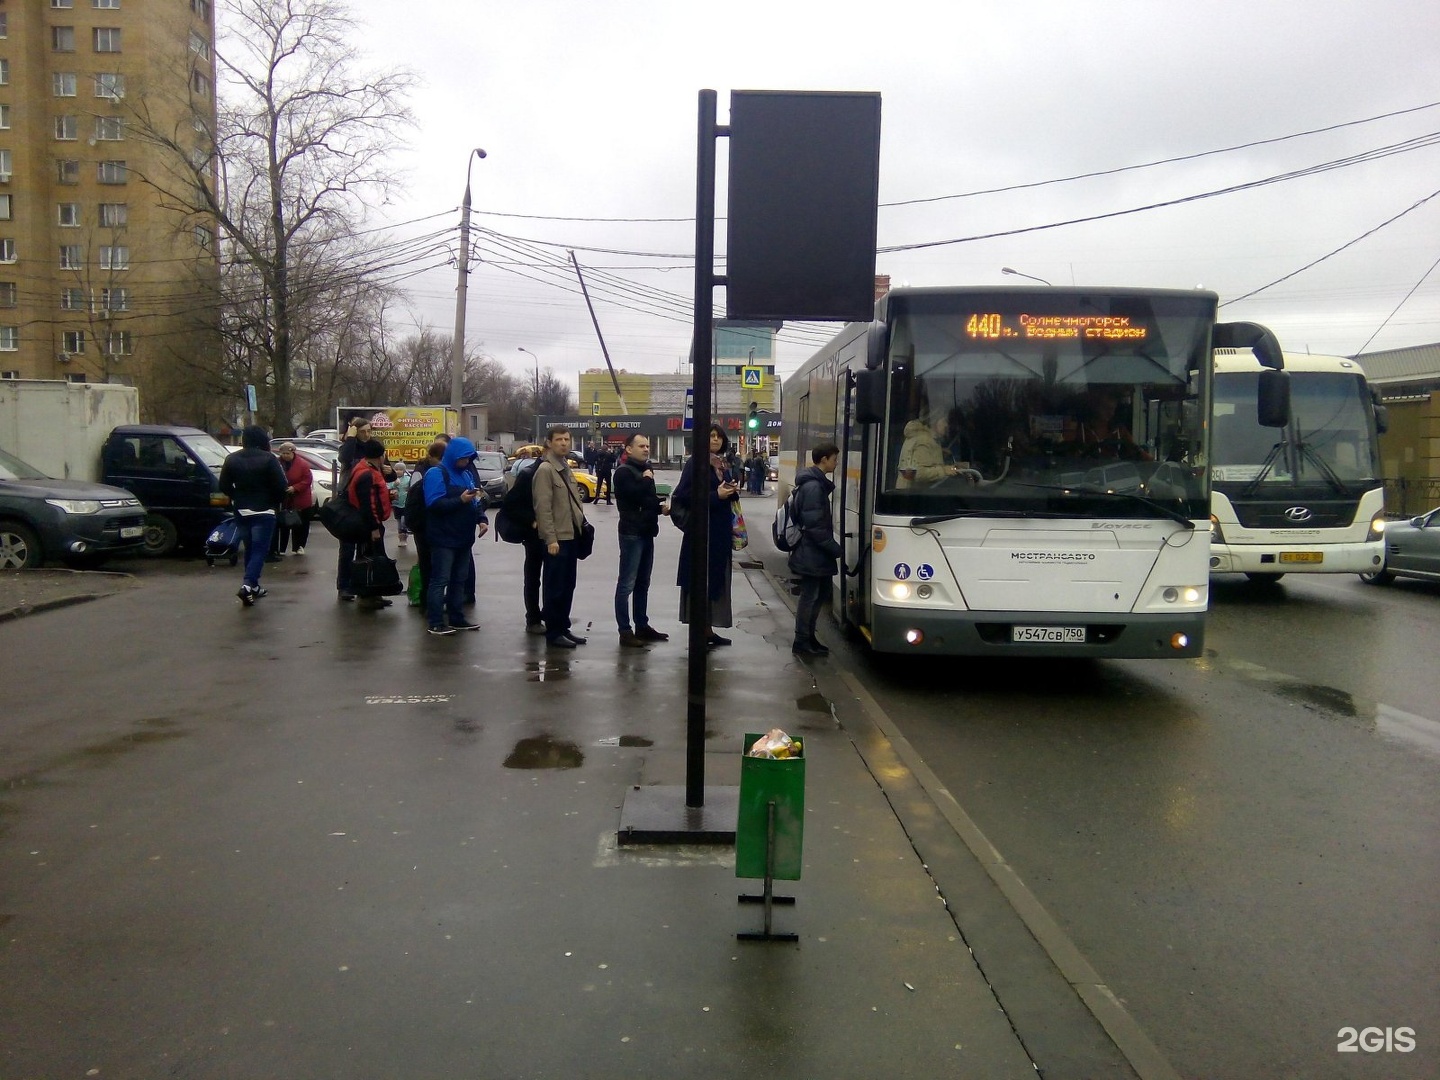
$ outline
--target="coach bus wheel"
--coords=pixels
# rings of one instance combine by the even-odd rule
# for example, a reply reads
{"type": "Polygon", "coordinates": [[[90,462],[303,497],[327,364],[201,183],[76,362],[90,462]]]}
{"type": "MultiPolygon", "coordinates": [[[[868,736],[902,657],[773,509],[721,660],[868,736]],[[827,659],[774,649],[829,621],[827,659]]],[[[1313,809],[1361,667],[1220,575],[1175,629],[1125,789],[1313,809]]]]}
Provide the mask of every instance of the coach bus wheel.
{"type": "Polygon", "coordinates": [[[1252,582],[1263,585],[1270,585],[1278,583],[1285,575],[1282,573],[1247,572],[1246,576],[1252,582]]]}

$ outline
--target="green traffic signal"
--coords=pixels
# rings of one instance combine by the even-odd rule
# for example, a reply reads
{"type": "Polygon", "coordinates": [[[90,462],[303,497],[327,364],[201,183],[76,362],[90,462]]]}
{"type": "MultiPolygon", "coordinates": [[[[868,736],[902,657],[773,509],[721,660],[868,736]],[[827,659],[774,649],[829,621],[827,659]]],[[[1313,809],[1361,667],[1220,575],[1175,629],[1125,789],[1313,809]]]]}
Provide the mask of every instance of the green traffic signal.
{"type": "Polygon", "coordinates": [[[752,431],[758,429],[760,425],[758,406],[758,402],[752,401],[750,404],[749,414],[747,420],[747,429],[752,431]]]}

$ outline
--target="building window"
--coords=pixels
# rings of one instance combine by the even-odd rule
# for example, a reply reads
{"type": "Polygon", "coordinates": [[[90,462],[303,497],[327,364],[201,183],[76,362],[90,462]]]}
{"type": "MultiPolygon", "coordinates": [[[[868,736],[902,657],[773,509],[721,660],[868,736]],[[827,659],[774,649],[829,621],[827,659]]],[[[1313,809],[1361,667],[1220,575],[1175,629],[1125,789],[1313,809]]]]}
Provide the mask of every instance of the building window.
{"type": "Polygon", "coordinates": [[[62,289],[60,305],[61,309],[67,311],[83,311],[86,305],[85,300],[85,290],[81,288],[70,287],[62,289]]]}
{"type": "Polygon", "coordinates": [[[93,0],[93,7],[97,9],[117,10],[121,7],[120,0],[93,0]]]}
{"type": "Polygon", "coordinates": [[[54,96],[61,97],[75,97],[77,92],[77,77],[75,73],[57,72],[52,75],[52,88],[54,96]]]}
{"type": "Polygon", "coordinates": [[[190,9],[196,14],[207,21],[211,18],[211,0],[190,0],[190,9]]]}
{"type": "Polygon", "coordinates": [[[102,228],[123,228],[128,222],[128,204],[100,203],[99,208],[99,222],[102,228]]]}
{"type": "Polygon", "coordinates": [[[210,47],[209,43],[201,36],[192,32],[189,39],[189,47],[191,53],[207,61],[211,59],[210,47]]]}
{"type": "Polygon", "coordinates": [[[81,223],[80,203],[59,203],[58,208],[58,224],[62,227],[79,227],[81,223]]]}
{"type": "Polygon", "coordinates": [[[126,184],[128,177],[127,169],[125,161],[100,161],[97,166],[97,179],[100,184],[126,184]]]}
{"type": "Polygon", "coordinates": [[[129,290],[125,288],[103,288],[100,292],[100,310],[111,312],[129,310],[129,290]]]}
{"type": "Polygon", "coordinates": [[[9,85],[9,59],[0,58],[0,85],[9,85]]]}
{"type": "Polygon", "coordinates": [[[192,90],[197,96],[208,97],[210,93],[211,81],[207,76],[195,69],[191,74],[191,86],[192,90]]]}
{"type": "Polygon", "coordinates": [[[8,182],[11,177],[11,151],[7,149],[0,149],[0,182],[8,182]]]}
{"type": "Polygon", "coordinates": [[[78,118],[73,116],[55,116],[55,139],[62,141],[73,141],[78,139],[78,118]]]}
{"type": "Polygon", "coordinates": [[[57,10],[66,10],[73,9],[73,0],[50,0],[50,8],[57,10]]]}
{"type": "Polygon", "coordinates": [[[95,27],[93,31],[94,52],[99,53],[119,53],[121,49],[121,28],[95,27]]]}
{"type": "Polygon", "coordinates": [[[79,330],[68,330],[62,332],[62,351],[69,354],[78,354],[85,352],[86,338],[85,331],[79,330]]]}
{"type": "Polygon", "coordinates": [[[204,226],[196,226],[194,230],[194,234],[197,245],[203,250],[208,252],[213,250],[215,237],[213,230],[204,226]]]}
{"type": "Polygon", "coordinates": [[[74,27],[68,26],[56,26],[52,28],[52,49],[56,52],[75,52],[75,34],[74,27]]]}
{"type": "Polygon", "coordinates": [[[57,169],[57,182],[62,185],[74,185],[79,183],[79,168],[80,164],[77,160],[57,159],[56,163],[57,169]]]}
{"type": "Polygon", "coordinates": [[[18,285],[14,282],[0,282],[0,307],[11,308],[18,306],[18,285]]]}
{"type": "Polygon", "coordinates": [[[95,137],[97,141],[119,141],[123,139],[123,119],[119,117],[97,116],[95,120],[95,137]]]}
{"type": "Polygon", "coordinates": [[[13,263],[17,261],[17,251],[16,240],[12,238],[0,238],[0,263],[13,263]]]}
{"type": "Polygon", "coordinates": [[[112,331],[107,335],[105,351],[108,355],[115,356],[129,355],[133,353],[132,333],[128,331],[112,331]]]}
{"type": "Polygon", "coordinates": [[[6,194],[0,194],[0,219],[5,221],[12,220],[13,216],[13,196],[6,194]]]}
{"type": "Polygon", "coordinates": [[[105,270],[128,270],[130,254],[128,246],[101,246],[100,251],[101,268],[105,270]]]}
{"type": "Polygon", "coordinates": [[[60,254],[60,260],[59,264],[61,269],[77,271],[83,268],[83,245],[62,245],[59,250],[60,254]]]}
{"type": "Polygon", "coordinates": [[[117,73],[97,73],[94,77],[94,92],[96,97],[117,100],[124,97],[125,91],[125,84],[124,75],[117,73]]]}
{"type": "Polygon", "coordinates": [[[0,351],[17,351],[19,346],[19,328],[15,326],[0,326],[0,351]]]}
{"type": "Polygon", "coordinates": [[[11,107],[7,104],[0,104],[0,130],[9,130],[11,127],[11,107]]]}
{"type": "Polygon", "coordinates": [[[8,14],[0,10],[0,39],[8,37],[8,14]]]}

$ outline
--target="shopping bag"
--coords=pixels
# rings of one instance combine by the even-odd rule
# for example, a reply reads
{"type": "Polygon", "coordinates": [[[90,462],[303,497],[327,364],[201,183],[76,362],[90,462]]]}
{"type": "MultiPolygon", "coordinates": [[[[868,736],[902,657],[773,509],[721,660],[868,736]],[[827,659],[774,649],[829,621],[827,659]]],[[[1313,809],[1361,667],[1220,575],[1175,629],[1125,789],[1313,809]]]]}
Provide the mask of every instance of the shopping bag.
{"type": "Polygon", "coordinates": [[[353,563],[351,579],[353,592],[360,597],[395,595],[405,591],[400,579],[397,564],[387,556],[376,554],[356,557],[353,563]]]}
{"type": "Polygon", "coordinates": [[[408,602],[410,607],[417,607],[422,605],[424,601],[422,593],[422,577],[419,564],[411,565],[408,578],[408,602]]]}
{"type": "Polygon", "coordinates": [[[737,550],[743,550],[748,547],[748,532],[743,514],[738,503],[732,503],[733,516],[732,521],[732,549],[737,550]]]}

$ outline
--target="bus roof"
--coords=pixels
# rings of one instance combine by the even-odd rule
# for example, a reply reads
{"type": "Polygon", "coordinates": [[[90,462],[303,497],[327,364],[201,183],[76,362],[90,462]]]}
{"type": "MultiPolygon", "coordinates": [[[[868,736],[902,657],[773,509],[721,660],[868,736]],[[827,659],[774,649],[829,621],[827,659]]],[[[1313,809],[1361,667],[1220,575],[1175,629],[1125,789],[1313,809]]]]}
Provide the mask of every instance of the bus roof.
{"type": "MultiPolygon", "coordinates": [[[[1284,356],[1285,370],[1295,372],[1349,373],[1364,376],[1363,365],[1351,358],[1333,355],[1292,353],[1286,352],[1284,356]]],[[[1216,373],[1255,372],[1261,371],[1261,366],[1250,349],[1237,349],[1224,348],[1214,350],[1216,373]]]]}

